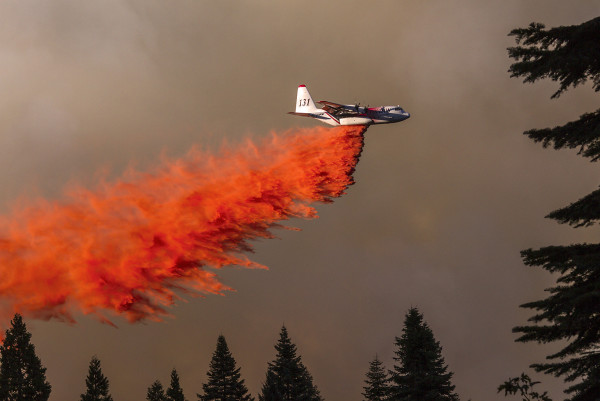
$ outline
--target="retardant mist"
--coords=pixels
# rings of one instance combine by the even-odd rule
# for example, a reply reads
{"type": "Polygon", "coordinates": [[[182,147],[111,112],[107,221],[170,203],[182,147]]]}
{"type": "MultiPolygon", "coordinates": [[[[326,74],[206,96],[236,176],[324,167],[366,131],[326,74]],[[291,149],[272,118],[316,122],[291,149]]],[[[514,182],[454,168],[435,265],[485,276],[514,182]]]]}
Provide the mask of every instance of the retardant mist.
{"type": "Polygon", "coordinates": [[[36,200],[21,202],[10,215],[2,216],[0,223],[0,299],[4,318],[16,312],[35,318],[74,321],[74,312],[91,313],[107,323],[114,316],[120,315],[133,322],[145,319],[159,320],[178,297],[178,290],[196,294],[221,293],[229,288],[219,281],[213,270],[228,265],[262,268],[246,256],[252,249],[249,240],[274,236],[270,230],[291,217],[314,218],[317,214],[311,203],[328,202],[342,195],[347,187],[353,183],[352,175],[362,149],[365,127],[297,129],[274,135],[257,144],[248,140],[244,145],[222,151],[215,155],[194,149],[179,160],[164,160],[154,172],[129,171],[114,182],[103,182],[94,189],[70,188],[60,201],[36,200]]]}

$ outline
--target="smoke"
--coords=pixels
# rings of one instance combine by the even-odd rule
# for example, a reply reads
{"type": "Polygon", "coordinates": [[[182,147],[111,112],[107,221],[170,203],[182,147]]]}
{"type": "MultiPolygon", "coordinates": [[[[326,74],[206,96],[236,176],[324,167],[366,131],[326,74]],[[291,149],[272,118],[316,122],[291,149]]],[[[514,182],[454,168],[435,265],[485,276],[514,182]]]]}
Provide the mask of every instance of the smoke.
{"type": "Polygon", "coordinates": [[[69,188],[61,201],[36,200],[21,201],[10,215],[1,217],[0,250],[0,300],[3,314],[20,313],[31,317],[75,322],[74,313],[93,314],[109,324],[112,316],[121,315],[131,322],[147,319],[160,320],[178,297],[177,293],[218,294],[231,289],[219,281],[213,270],[229,265],[263,268],[245,255],[253,250],[249,240],[274,237],[270,230],[291,217],[314,218],[318,215],[310,203],[329,202],[342,195],[347,187],[353,183],[352,175],[363,145],[364,126],[332,128],[298,129],[274,135],[258,144],[248,141],[245,145],[221,151],[217,156],[194,148],[179,160],[166,160],[153,172],[127,171],[122,178],[113,182],[102,181],[94,190],[77,187],[69,188]]]}

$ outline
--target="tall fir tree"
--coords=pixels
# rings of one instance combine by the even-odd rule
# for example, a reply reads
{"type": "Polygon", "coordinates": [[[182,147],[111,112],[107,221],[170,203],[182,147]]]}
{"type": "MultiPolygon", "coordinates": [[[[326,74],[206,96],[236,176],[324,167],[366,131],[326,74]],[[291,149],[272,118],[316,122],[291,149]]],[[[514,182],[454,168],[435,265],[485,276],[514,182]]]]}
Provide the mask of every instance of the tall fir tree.
{"type": "Polygon", "coordinates": [[[373,361],[370,362],[368,373],[367,371],[365,382],[366,386],[363,387],[364,392],[362,394],[364,398],[364,401],[387,401],[390,396],[389,376],[383,364],[376,355],[373,361]]]}
{"type": "Polygon", "coordinates": [[[292,343],[288,335],[287,329],[283,326],[280,333],[280,337],[278,342],[275,346],[277,353],[275,360],[269,363],[266,375],[259,398],[260,401],[294,401],[298,400],[307,401],[323,401],[319,391],[313,383],[312,377],[302,362],[300,357],[297,353],[297,349],[296,345],[292,343]]]}
{"type": "Polygon", "coordinates": [[[147,393],[146,401],[167,401],[163,386],[159,380],[157,380],[148,388],[147,393]]]}
{"type": "Polygon", "coordinates": [[[186,401],[183,391],[180,385],[179,377],[176,369],[173,369],[171,373],[171,378],[170,385],[166,392],[167,401],[186,401]]]}
{"type": "MultiPolygon", "coordinates": [[[[546,290],[550,296],[541,300],[525,303],[520,307],[534,310],[535,314],[528,321],[532,324],[516,327],[512,330],[521,335],[516,341],[546,343],[556,342],[562,346],[561,350],[548,356],[549,362],[532,364],[534,370],[559,377],[563,376],[565,381],[578,383],[567,388],[566,393],[572,394],[572,401],[598,401],[598,367],[600,363],[600,244],[574,244],[566,246],[550,246],[535,250],[528,249],[521,252],[525,265],[542,267],[557,277],[556,285],[546,290]]],[[[600,92],[600,16],[579,25],[563,26],[548,29],[541,23],[532,23],[526,28],[515,29],[508,34],[515,37],[517,45],[508,49],[509,56],[517,61],[508,69],[512,77],[524,77],[524,82],[534,82],[540,79],[548,78],[559,83],[559,89],[552,97],[558,97],[568,89],[590,81],[594,90],[600,92]]],[[[577,120],[552,128],[528,130],[524,134],[545,147],[551,146],[555,149],[569,148],[578,150],[578,154],[593,161],[600,160],[600,110],[584,114],[577,120]]],[[[545,217],[576,227],[589,227],[600,220],[600,189],[567,206],[550,213],[545,217]]]]}
{"type": "Polygon", "coordinates": [[[442,356],[442,347],[435,339],[432,331],[423,319],[423,315],[415,308],[411,308],[405,317],[402,337],[396,337],[396,348],[394,360],[400,363],[390,372],[391,380],[391,400],[396,401],[458,401],[459,397],[454,392],[455,386],[450,383],[453,373],[449,372],[442,356]]]}
{"type": "Polygon", "coordinates": [[[35,352],[35,346],[30,342],[31,336],[20,314],[15,314],[10,327],[6,332],[4,341],[0,347],[0,400],[5,401],[47,401],[51,392],[51,385],[46,381],[45,370],[35,352]]]}
{"type": "Polygon", "coordinates": [[[93,356],[89,365],[88,374],[86,378],[86,392],[80,395],[80,401],[113,401],[112,397],[109,392],[109,382],[102,372],[100,360],[95,356],[93,356]]]}
{"type": "Polygon", "coordinates": [[[208,382],[203,385],[204,394],[197,394],[199,401],[254,401],[249,393],[240,374],[241,368],[236,367],[236,363],[228,347],[224,335],[219,335],[216,348],[213,354],[207,374],[208,378],[208,382]]]}

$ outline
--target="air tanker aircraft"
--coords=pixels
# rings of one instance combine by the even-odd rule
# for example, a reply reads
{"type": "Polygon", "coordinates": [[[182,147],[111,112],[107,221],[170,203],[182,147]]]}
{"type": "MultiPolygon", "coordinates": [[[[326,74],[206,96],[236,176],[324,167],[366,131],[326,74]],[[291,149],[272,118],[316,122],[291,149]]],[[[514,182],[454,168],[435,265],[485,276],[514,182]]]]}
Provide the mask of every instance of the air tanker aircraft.
{"type": "Polygon", "coordinates": [[[410,114],[398,106],[365,107],[358,105],[344,105],[327,101],[318,101],[317,103],[323,105],[323,108],[316,107],[315,103],[312,99],[305,85],[300,85],[298,88],[296,106],[295,112],[289,112],[288,114],[311,117],[330,125],[360,125],[383,124],[400,122],[409,118],[410,114]]]}

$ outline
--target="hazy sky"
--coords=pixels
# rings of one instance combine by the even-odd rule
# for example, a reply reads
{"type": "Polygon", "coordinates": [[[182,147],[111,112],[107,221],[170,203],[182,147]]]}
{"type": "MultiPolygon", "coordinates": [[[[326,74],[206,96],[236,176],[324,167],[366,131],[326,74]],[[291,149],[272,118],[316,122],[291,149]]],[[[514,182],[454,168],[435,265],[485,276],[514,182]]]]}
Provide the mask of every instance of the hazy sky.
{"type": "MultiPolygon", "coordinates": [[[[394,337],[401,335],[404,314],[412,305],[419,308],[440,342],[457,391],[463,400],[497,400],[496,386],[547,356],[557,347],[516,344],[511,329],[532,314],[517,305],[540,298],[554,281],[546,272],[523,266],[518,253],[524,248],[597,240],[598,229],[573,229],[543,218],[547,213],[576,200],[598,187],[596,166],[568,151],[545,150],[522,135],[523,130],[559,125],[597,108],[598,96],[586,85],[550,101],[557,85],[548,81],[529,86],[509,77],[506,47],[515,44],[507,32],[535,21],[551,26],[577,24],[597,16],[600,1],[465,1],[239,1],[133,1],[17,0],[0,2],[0,208],[6,213],[17,199],[35,194],[57,199],[69,182],[93,187],[98,170],[109,169],[115,177],[132,164],[143,170],[156,165],[162,151],[175,158],[194,145],[210,148],[299,126],[312,126],[319,123],[285,114],[293,109],[297,84],[307,84],[315,100],[382,105],[401,104],[413,117],[400,124],[371,127],[355,174],[356,184],[333,204],[319,206],[319,220],[291,222],[303,231],[277,231],[278,239],[257,242],[254,260],[270,267],[268,271],[229,268],[218,273],[224,282],[238,290],[222,296],[188,297],[173,308],[171,320],[132,325],[117,318],[118,329],[101,324],[90,316],[78,316],[78,325],[26,320],[52,385],[52,401],[77,399],[84,390],[88,364],[93,354],[100,358],[115,400],[142,400],[156,378],[167,387],[171,368],[177,368],[188,400],[197,399],[219,334],[224,334],[253,395],[258,393],[282,323],[286,325],[324,398],[329,401],[360,401],[365,372],[376,353],[391,369],[394,337]]],[[[533,374],[557,398],[561,397],[562,381],[533,374]]]]}

